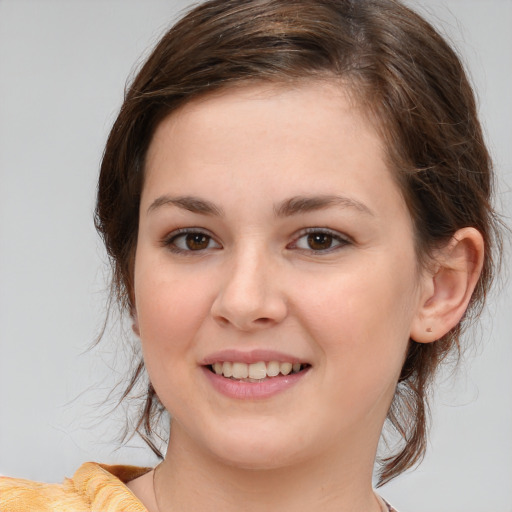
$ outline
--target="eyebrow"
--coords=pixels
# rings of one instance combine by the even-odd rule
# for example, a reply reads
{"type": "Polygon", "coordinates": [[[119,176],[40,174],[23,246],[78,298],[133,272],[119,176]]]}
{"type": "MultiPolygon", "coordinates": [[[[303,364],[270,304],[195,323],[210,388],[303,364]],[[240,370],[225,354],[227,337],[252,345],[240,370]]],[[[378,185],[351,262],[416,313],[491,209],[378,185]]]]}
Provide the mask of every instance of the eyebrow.
{"type": "Polygon", "coordinates": [[[363,203],[354,199],[343,196],[333,195],[321,195],[319,196],[296,196],[284,201],[275,207],[275,213],[277,217],[285,217],[308,212],[320,210],[333,206],[338,206],[344,208],[354,208],[363,213],[373,216],[375,215],[371,209],[363,203]]]}
{"type": "Polygon", "coordinates": [[[192,196],[182,196],[174,197],[166,195],[163,195],[154,200],[148,208],[147,211],[148,214],[153,211],[163,206],[168,206],[170,205],[199,214],[214,216],[223,216],[224,214],[223,210],[210,201],[192,196]]]}
{"type": "MultiPolygon", "coordinates": [[[[348,197],[335,195],[320,195],[318,196],[295,196],[280,203],[274,207],[274,212],[277,217],[287,217],[299,214],[325,209],[332,206],[337,206],[343,208],[353,208],[363,213],[373,216],[375,215],[364,203],[348,197]]],[[[207,200],[193,196],[180,196],[174,197],[167,195],[163,195],[153,201],[147,210],[148,214],[157,209],[164,206],[173,206],[199,214],[211,216],[224,216],[224,212],[222,208],[207,200]]]]}

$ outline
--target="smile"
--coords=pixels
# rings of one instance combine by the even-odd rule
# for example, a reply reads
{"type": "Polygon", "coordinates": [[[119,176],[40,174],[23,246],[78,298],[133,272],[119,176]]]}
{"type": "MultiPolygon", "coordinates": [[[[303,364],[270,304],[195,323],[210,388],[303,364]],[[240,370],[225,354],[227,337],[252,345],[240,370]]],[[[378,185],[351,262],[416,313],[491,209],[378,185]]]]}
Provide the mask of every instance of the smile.
{"type": "Polygon", "coordinates": [[[280,375],[285,376],[298,373],[310,365],[299,363],[272,361],[267,362],[261,361],[249,364],[242,362],[237,362],[226,361],[222,362],[216,362],[208,368],[217,375],[234,380],[249,382],[259,382],[267,379],[276,377],[280,375]]]}
{"type": "Polygon", "coordinates": [[[257,401],[270,398],[289,391],[303,381],[307,381],[312,365],[289,355],[272,351],[258,350],[247,352],[242,352],[238,350],[225,350],[211,355],[202,361],[201,368],[204,376],[215,391],[231,399],[257,401]]]}

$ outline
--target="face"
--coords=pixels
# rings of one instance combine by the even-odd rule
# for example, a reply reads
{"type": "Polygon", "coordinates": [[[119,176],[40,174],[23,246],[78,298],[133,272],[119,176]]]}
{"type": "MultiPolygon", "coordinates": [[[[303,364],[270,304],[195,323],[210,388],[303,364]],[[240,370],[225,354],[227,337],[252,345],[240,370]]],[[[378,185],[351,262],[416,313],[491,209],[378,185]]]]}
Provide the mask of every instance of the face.
{"type": "Polygon", "coordinates": [[[160,123],[149,148],[135,262],[135,322],[140,335],[146,366],[157,394],[174,419],[171,440],[180,440],[196,451],[241,467],[272,467],[336,453],[355,457],[376,445],[404,359],[411,330],[422,301],[422,284],[415,256],[411,218],[386,162],[381,141],[362,113],[338,85],[313,83],[295,88],[253,86],[227,91],[192,102],[160,123]]]}

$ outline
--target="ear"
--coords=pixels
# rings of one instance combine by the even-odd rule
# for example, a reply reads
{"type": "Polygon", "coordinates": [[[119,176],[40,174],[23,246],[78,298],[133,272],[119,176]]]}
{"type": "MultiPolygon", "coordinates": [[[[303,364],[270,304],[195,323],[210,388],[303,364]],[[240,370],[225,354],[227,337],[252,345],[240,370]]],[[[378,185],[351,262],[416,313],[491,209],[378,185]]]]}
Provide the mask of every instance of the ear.
{"type": "Polygon", "coordinates": [[[437,252],[433,262],[433,269],[424,273],[422,284],[422,293],[417,314],[411,327],[410,338],[420,343],[427,343],[435,341],[443,336],[458,324],[466,310],[482,270],[484,255],[484,244],[482,236],[479,231],[474,228],[464,228],[457,231],[448,243],[437,252]]]}

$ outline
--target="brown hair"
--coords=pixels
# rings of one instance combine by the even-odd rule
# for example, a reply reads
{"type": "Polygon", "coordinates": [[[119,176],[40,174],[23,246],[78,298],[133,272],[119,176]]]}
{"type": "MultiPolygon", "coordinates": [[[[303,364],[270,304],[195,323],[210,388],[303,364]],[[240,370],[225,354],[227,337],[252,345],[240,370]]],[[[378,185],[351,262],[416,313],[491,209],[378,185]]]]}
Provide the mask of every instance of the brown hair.
{"type": "MultiPolygon", "coordinates": [[[[484,239],[486,256],[482,273],[467,313],[462,322],[435,343],[419,344],[412,340],[388,416],[389,423],[401,436],[403,443],[398,453],[382,461],[380,484],[388,481],[420,461],[425,452],[428,414],[427,390],[438,365],[454,347],[458,348],[461,332],[471,313],[477,317],[491,283],[495,242],[499,240],[496,218],[491,206],[492,168],[479,123],[472,89],[457,55],[428,22],[396,0],[210,0],[195,8],[164,35],[127,90],[122,108],[109,136],[101,166],[96,213],[96,226],[103,238],[113,266],[112,293],[128,312],[132,307],[134,253],[137,241],[139,205],[144,176],[145,156],[153,134],[160,121],[185,103],[205,93],[249,81],[265,81],[284,83],[315,79],[339,80],[350,88],[380,132],[386,145],[390,166],[394,170],[414,222],[418,259],[423,265],[434,248],[451,237],[458,229],[469,226],[477,227],[484,239]]],[[[163,409],[150,383],[136,430],[156,449],[151,439],[154,420],[163,409]]],[[[145,372],[141,359],[126,391],[125,397],[145,372]]]]}

